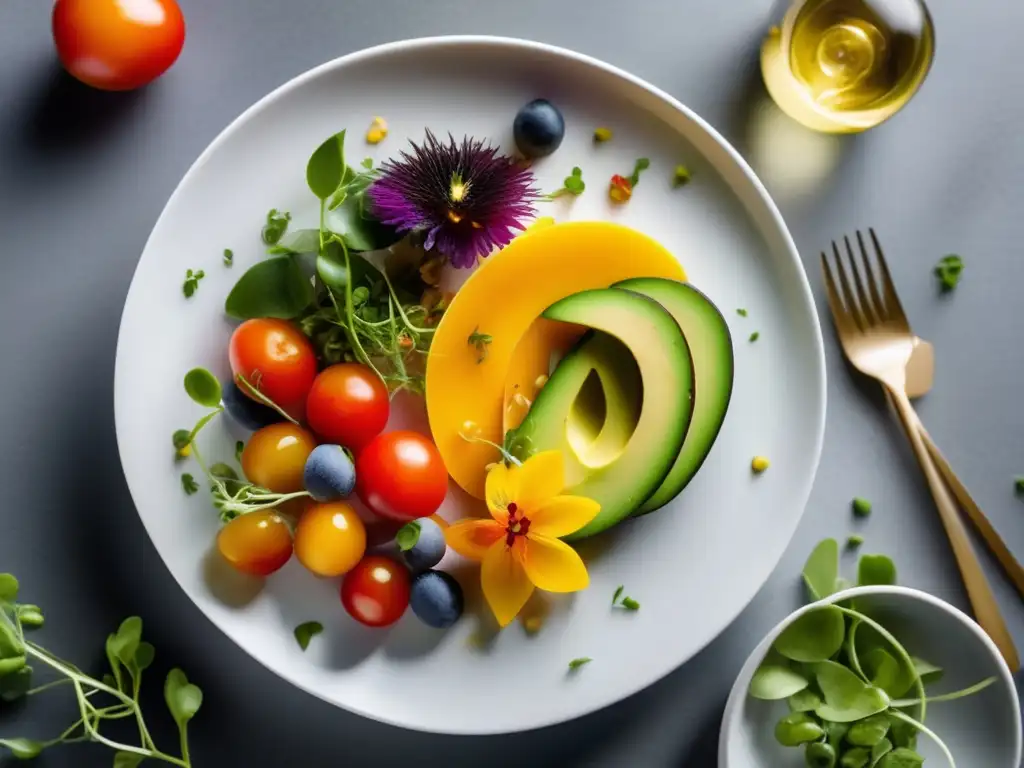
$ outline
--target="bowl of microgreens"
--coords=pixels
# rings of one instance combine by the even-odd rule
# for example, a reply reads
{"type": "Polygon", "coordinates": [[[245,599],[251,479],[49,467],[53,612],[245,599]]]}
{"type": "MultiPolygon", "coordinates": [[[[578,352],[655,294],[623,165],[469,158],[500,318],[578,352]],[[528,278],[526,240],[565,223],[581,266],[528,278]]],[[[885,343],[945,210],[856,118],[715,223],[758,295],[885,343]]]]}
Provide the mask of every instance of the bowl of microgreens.
{"type": "Polygon", "coordinates": [[[803,578],[813,602],[789,615],[768,634],[745,662],[727,701],[720,738],[719,768],[915,768],[922,765],[937,768],[1017,768],[1022,758],[1021,711],[1012,676],[994,644],[972,619],[953,606],[927,593],[895,585],[896,566],[885,555],[863,555],[859,561],[856,587],[838,576],[838,542],[829,538],[818,545],[804,567],[803,578]]]}

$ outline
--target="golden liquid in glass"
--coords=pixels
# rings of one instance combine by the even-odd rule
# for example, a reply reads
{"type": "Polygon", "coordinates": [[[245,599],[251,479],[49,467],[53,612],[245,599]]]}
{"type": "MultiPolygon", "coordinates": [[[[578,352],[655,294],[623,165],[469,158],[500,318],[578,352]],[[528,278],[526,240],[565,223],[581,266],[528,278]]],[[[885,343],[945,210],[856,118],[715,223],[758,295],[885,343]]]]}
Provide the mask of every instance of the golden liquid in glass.
{"type": "Polygon", "coordinates": [[[770,95],[784,112],[811,129],[829,132],[857,132],[875,126],[894,114],[913,96],[928,72],[934,52],[934,31],[929,15],[921,0],[797,0],[787,10],[780,26],[772,26],[761,47],[762,73],[770,95]]]}

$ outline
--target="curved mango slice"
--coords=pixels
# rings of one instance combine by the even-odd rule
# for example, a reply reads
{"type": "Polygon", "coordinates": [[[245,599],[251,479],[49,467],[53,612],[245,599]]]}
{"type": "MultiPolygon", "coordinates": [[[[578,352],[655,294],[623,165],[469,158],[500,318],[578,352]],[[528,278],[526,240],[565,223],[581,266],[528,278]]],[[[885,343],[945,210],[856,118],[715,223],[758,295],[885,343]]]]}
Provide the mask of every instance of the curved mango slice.
{"type": "Polygon", "coordinates": [[[603,287],[634,276],[660,277],[683,281],[686,275],[674,256],[654,240],[630,228],[607,222],[571,222],[544,226],[514,240],[500,252],[488,258],[463,285],[442,318],[431,344],[426,371],[426,407],[434,441],[452,478],[470,495],[483,499],[486,467],[500,458],[494,447],[464,439],[466,432],[500,445],[504,437],[506,383],[535,386],[538,377],[547,373],[550,357],[571,344],[581,331],[552,322],[534,323],[546,308],[558,300],[581,290],[603,287]],[[475,332],[491,336],[483,362],[468,337],[475,332]]]}

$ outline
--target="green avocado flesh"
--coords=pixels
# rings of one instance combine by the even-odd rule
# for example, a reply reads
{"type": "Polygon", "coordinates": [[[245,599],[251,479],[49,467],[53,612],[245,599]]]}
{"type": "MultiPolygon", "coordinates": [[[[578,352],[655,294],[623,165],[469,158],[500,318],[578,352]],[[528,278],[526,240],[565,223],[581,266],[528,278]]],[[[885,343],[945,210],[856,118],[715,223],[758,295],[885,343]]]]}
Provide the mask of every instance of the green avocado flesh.
{"type": "Polygon", "coordinates": [[[544,311],[544,318],[582,325],[595,330],[562,360],[536,398],[526,418],[510,437],[510,448],[520,457],[546,450],[561,450],[566,458],[566,493],[591,497],[602,506],[597,518],[567,539],[580,539],[602,532],[632,514],[663,484],[682,448],[692,413],[694,374],[689,348],[677,322],[660,304],[636,292],[609,288],[584,291],[561,300],[544,311]]]}
{"type": "Polygon", "coordinates": [[[688,284],[660,278],[637,278],[618,283],[614,287],[644,295],[656,301],[670,313],[678,324],[689,345],[695,373],[693,413],[682,449],[662,485],[633,514],[639,516],[656,510],[671,501],[690,481],[702,465],[718,435],[725,418],[733,388],[734,362],[731,335],[725,320],[713,303],[702,293],[688,284]]]}

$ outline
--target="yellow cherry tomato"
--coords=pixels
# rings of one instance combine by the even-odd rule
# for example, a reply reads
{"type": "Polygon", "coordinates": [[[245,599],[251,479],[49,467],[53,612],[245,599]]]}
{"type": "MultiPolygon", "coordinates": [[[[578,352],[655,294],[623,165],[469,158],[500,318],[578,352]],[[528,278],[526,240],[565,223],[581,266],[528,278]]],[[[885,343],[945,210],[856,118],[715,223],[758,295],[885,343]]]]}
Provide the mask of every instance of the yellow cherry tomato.
{"type": "Polygon", "coordinates": [[[309,455],[317,444],[313,435],[304,429],[288,422],[282,422],[265,427],[255,432],[245,446],[241,460],[243,471],[248,481],[277,493],[292,493],[302,490],[304,466],[309,455]]]}
{"type": "Polygon", "coordinates": [[[217,537],[217,549],[229,564],[241,572],[256,576],[267,576],[281,568],[291,557],[293,549],[292,533],[285,519],[273,511],[260,511],[246,514],[234,519],[222,528],[217,537]]]}
{"type": "Polygon", "coordinates": [[[319,576],[330,577],[339,576],[348,572],[362,559],[366,548],[366,531],[363,523],[352,506],[344,502],[311,504],[299,520],[295,534],[295,553],[300,562],[309,570],[319,576]]]}

